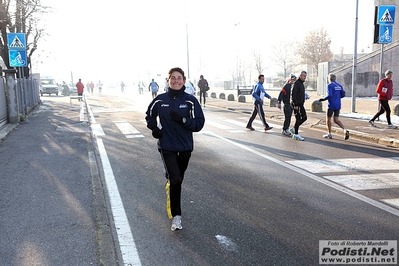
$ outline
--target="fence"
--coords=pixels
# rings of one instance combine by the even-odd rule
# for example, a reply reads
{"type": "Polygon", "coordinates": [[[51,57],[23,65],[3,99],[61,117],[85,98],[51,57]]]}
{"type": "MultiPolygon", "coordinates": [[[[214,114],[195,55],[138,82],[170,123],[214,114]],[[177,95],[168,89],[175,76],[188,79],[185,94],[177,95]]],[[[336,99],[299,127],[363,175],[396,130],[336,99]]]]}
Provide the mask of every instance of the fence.
{"type": "Polygon", "coordinates": [[[25,116],[29,114],[32,110],[40,104],[39,88],[39,84],[36,80],[32,79],[16,79],[15,90],[10,90],[7,85],[6,79],[2,76],[0,79],[0,128],[10,121],[10,114],[11,112],[10,107],[18,110],[20,116],[25,116]],[[16,93],[15,97],[10,97],[10,93],[16,93]],[[16,99],[16,103],[15,103],[7,98],[16,99]]]}

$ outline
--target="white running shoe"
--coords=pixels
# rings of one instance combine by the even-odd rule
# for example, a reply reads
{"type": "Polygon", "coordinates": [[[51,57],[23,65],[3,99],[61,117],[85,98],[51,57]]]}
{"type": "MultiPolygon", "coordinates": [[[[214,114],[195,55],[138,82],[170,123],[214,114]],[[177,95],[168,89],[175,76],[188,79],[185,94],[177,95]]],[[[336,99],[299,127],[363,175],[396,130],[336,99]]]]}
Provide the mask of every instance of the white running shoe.
{"type": "Polygon", "coordinates": [[[181,216],[177,215],[173,217],[172,222],[171,230],[173,231],[177,230],[181,230],[182,229],[181,220],[181,216]]]}
{"type": "Polygon", "coordinates": [[[397,127],[394,125],[393,124],[389,124],[388,127],[388,128],[392,129],[396,129],[397,127]]]}
{"type": "Polygon", "coordinates": [[[323,135],[324,138],[332,139],[332,134],[328,133],[328,134],[323,135]]]}
{"type": "Polygon", "coordinates": [[[295,133],[295,132],[294,128],[290,128],[289,131],[291,134],[292,135],[296,134],[295,133]]]}
{"type": "Polygon", "coordinates": [[[367,122],[372,126],[375,126],[374,121],[371,120],[367,122]]]}
{"type": "Polygon", "coordinates": [[[297,140],[304,141],[304,138],[302,137],[298,134],[293,134],[292,139],[297,140]]]}
{"type": "Polygon", "coordinates": [[[291,132],[288,130],[283,130],[282,133],[283,134],[287,136],[292,136],[291,132]]]}

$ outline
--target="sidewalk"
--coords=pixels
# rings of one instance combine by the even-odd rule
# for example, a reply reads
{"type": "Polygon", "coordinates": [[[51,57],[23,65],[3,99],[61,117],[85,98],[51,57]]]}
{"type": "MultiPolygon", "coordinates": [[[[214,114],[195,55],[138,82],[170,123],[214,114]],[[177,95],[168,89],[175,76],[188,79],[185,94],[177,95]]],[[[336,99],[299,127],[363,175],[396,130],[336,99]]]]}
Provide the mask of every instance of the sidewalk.
{"type": "MultiPolygon", "coordinates": [[[[378,102],[377,98],[356,98],[356,113],[350,113],[352,105],[351,98],[346,97],[342,101],[342,107],[340,115],[340,119],[349,131],[351,138],[379,144],[388,147],[399,148],[399,116],[393,115],[395,104],[399,103],[397,99],[390,101],[392,123],[398,127],[397,129],[388,129],[385,114],[380,116],[380,121],[375,122],[376,127],[370,126],[368,122],[377,111],[378,106],[378,102]]],[[[236,91],[224,91],[226,99],[218,99],[220,92],[215,93],[217,98],[207,97],[207,106],[213,106],[228,109],[233,111],[251,114],[253,110],[253,104],[251,96],[246,96],[246,103],[238,102],[236,91]],[[228,101],[228,94],[233,94],[235,101],[228,101]]],[[[326,132],[326,117],[327,103],[323,102],[323,113],[310,112],[312,102],[319,99],[316,92],[310,92],[311,98],[305,102],[305,107],[307,111],[308,120],[302,125],[305,127],[320,130],[320,137],[326,132]]],[[[268,100],[264,109],[266,117],[275,123],[282,125],[284,120],[284,113],[276,107],[270,107],[268,100]]],[[[332,130],[333,135],[343,135],[342,129],[333,123],[332,130]]],[[[273,98],[277,98],[279,91],[267,91],[273,98]]],[[[293,126],[294,119],[291,121],[293,126]]]]}
{"type": "Polygon", "coordinates": [[[70,110],[69,97],[42,97],[43,103],[29,115],[28,120],[15,125],[8,125],[0,129],[0,191],[1,228],[0,239],[0,265],[113,265],[116,260],[113,246],[103,247],[109,225],[108,218],[101,219],[96,211],[101,204],[98,194],[94,193],[95,185],[99,178],[95,171],[96,167],[90,131],[87,120],[82,122],[79,110],[70,110]]]}

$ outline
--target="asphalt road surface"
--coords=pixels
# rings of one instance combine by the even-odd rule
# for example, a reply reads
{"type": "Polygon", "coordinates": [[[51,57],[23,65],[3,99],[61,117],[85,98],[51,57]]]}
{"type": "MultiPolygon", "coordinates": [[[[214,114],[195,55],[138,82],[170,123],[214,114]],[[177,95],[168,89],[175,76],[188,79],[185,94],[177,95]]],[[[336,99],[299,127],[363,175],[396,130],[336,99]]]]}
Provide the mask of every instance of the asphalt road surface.
{"type": "Polygon", "coordinates": [[[91,119],[91,128],[97,148],[100,175],[104,185],[119,258],[126,265],[319,265],[319,240],[395,240],[399,239],[398,216],[399,180],[397,174],[399,167],[399,153],[395,150],[356,140],[323,139],[319,130],[303,129],[300,133],[306,141],[295,141],[281,134],[281,125],[270,122],[274,129],[264,133],[258,117],[254,122],[255,132],[244,129],[250,115],[208,106],[204,109],[206,120],[204,129],[194,136],[195,146],[183,185],[182,200],[182,220],[183,230],[172,232],[165,210],[164,170],[154,139],[144,123],[145,111],[151,100],[150,93],[146,92],[142,95],[126,90],[126,94],[103,91],[103,96],[95,95],[88,98],[91,119]]]}

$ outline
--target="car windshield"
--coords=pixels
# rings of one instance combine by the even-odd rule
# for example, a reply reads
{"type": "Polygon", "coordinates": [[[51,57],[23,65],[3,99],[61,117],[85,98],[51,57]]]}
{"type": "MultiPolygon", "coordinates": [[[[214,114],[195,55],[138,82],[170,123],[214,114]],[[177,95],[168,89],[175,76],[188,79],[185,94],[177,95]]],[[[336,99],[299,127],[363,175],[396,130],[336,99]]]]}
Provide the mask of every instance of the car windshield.
{"type": "Polygon", "coordinates": [[[56,85],[55,80],[47,79],[42,80],[44,79],[41,80],[42,85],[55,85],[55,83],[56,85]]]}

